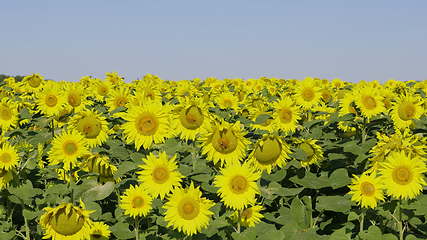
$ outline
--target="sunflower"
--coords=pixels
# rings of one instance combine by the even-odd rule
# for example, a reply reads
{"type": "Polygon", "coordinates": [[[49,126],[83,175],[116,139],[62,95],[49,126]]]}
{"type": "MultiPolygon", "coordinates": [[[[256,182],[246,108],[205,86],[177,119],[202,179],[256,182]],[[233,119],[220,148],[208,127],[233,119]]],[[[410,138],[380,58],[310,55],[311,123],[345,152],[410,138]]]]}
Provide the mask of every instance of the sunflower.
{"type": "Polygon", "coordinates": [[[141,106],[144,102],[151,101],[156,102],[160,102],[162,101],[162,97],[161,92],[158,88],[158,85],[154,82],[152,80],[144,79],[144,81],[138,81],[136,86],[135,87],[135,95],[132,100],[132,104],[137,106],[141,106]]]}
{"type": "Polygon", "coordinates": [[[86,97],[86,92],[83,86],[79,83],[74,83],[68,82],[65,84],[64,91],[64,96],[66,100],[66,104],[67,108],[74,110],[74,112],[78,112],[83,109],[85,108],[85,107],[89,102],[86,97]]]}
{"type": "Polygon", "coordinates": [[[243,131],[239,121],[233,124],[228,123],[224,121],[220,121],[213,124],[210,128],[209,133],[205,135],[201,141],[203,141],[202,146],[202,154],[206,154],[208,160],[212,161],[216,164],[218,161],[222,164],[227,163],[237,162],[245,156],[246,147],[250,142],[244,136],[245,133],[243,131]]]}
{"type": "Polygon", "coordinates": [[[259,205],[254,205],[254,206],[246,208],[242,210],[236,211],[231,215],[231,219],[235,222],[239,222],[242,226],[247,227],[253,227],[258,223],[260,222],[263,217],[263,215],[259,212],[264,209],[263,206],[259,205]]]}
{"type": "Polygon", "coordinates": [[[297,127],[298,121],[302,118],[300,117],[301,113],[301,112],[299,107],[294,105],[292,98],[285,96],[286,97],[282,97],[280,101],[273,103],[274,113],[273,117],[278,128],[287,133],[291,133],[295,131],[297,127]]]}
{"type": "Polygon", "coordinates": [[[416,96],[407,95],[399,98],[397,102],[394,103],[391,112],[391,117],[394,123],[395,128],[400,129],[406,128],[410,126],[414,119],[420,119],[421,115],[423,114],[423,110],[422,103],[416,96]]]}
{"type": "Polygon", "coordinates": [[[106,119],[100,114],[94,110],[83,110],[74,115],[70,120],[71,126],[81,134],[83,135],[86,140],[89,147],[99,146],[106,141],[110,132],[106,119]]]}
{"type": "Polygon", "coordinates": [[[121,179],[114,176],[117,171],[118,170],[116,166],[112,164],[108,156],[98,154],[94,154],[86,157],[85,163],[81,166],[81,170],[94,173],[98,173],[99,174],[98,181],[102,183],[104,183],[108,181],[115,181],[117,182],[121,179]]]}
{"type": "Polygon", "coordinates": [[[219,108],[224,109],[231,109],[236,110],[238,107],[239,100],[237,96],[236,96],[232,93],[227,91],[218,95],[215,99],[216,103],[218,104],[219,108]]]}
{"type": "Polygon", "coordinates": [[[144,170],[137,172],[140,176],[138,178],[141,182],[142,187],[153,197],[160,197],[160,199],[164,199],[167,194],[175,188],[179,186],[183,176],[179,172],[177,169],[176,156],[171,157],[173,158],[168,158],[166,152],[161,152],[157,158],[152,152],[144,160],[144,164],[138,166],[144,170]]]}
{"type": "Polygon", "coordinates": [[[313,78],[309,77],[308,77],[304,79],[304,80],[297,83],[295,98],[296,98],[296,103],[300,105],[304,110],[308,110],[317,105],[321,99],[321,95],[318,87],[317,86],[316,82],[313,78]]]}
{"type": "Polygon", "coordinates": [[[135,218],[137,217],[146,216],[152,208],[152,198],[145,192],[144,188],[140,185],[135,188],[132,184],[124,193],[121,197],[120,203],[120,207],[125,210],[125,214],[135,218]]]}
{"type": "Polygon", "coordinates": [[[7,170],[0,168],[0,190],[7,187],[9,182],[13,179],[13,175],[12,172],[14,171],[13,169],[9,170],[7,170]]]}
{"type": "Polygon", "coordinates": [[[377,177],[373,174],[369,175],[365,173],[360,176],[353,175],[352,184],[348,187],[352,190],[348,193],[352,195],[351,200],[356,202],[364,208],[374,208],[377,206],[377,202],[384,200],[383,190],[384,190],[383,184],[381,178],[377,177]]]}
{"type": "Polygon", "coordinates": [[[411,157],[406,154],[402,151],[398,152],[393,152],[387,157],[386,162],[382,164],[379,170],[382,177],[387,194],[395,198],[400,199],[413,199],[422,192],[423,186],[427,185],[423,174],[427,172],[427,168],[425,163],[422,158],[418,157],[411,157]]]}
{"type": "Polygon", "coordinates": [[[165,218],[168,227],[172,226],[173,228],[185,233],[187,235],[192,235],[198,233],[204,228],[208,226],[211,217],[214,213],[208,209],[215,205],[212,201],[202,197],[202,193],[198,187],[196,189],[192,183],[187,189],[180,188],[176,188],[170,196],[164,207],[166,209],[165,218]]]}
{"type": "Polygon", "coordinates": [[[50,82],[46,84],[45,84],[44,88],[38,93],[38,97],[36,100],[38,109],[44,114],[48,116],[52,116],[57,115],[60,113],[63,108],[66,101],[64,95],[61,90],[58,84],[54,82],[50,82]]]}
{"type": "Polygon", "coordinates": [[[8,171],[17,166],[17,165],[19,161],[19,157],[17,152],[14,146],[10,145],[8,142],[4,142],[4,143],[0,145],[0,169],[4,169],[4,170],[8,171]]]}
{"type": "Polygon", "coordinates": [[[61,135],[54,138],[52,142],[52,147],[49,153],[49,160],[51,165],[55,165],[58,164],[63,163],[63,169],[68,171],[69,170],[78,164],[77,159],[89,153],[87,147],[87,143],[83,136],[79,132],[75,131],[70,131],[62,133],[61,135]]]}
{"type": "Polygon", "coordinates": [[[117,72],[108,72],[104,74],[106,75],[105,80],[106,81],[110,82],[113,86],[116,86],[124,83],[124,78],[120,76],[117,72]]]}
{"type": "Polygon", "coordinates": [[[108,107],[110,112],[114,110],[119,107],[126,107],[128,103],[129,103],[131,98],[130,96],[130,92],[129,88],[125,87],[121,87],[111,90],[107,96],[105,105],[108,107]]]}
{"type": "Polygon", "coordinates": [[[54,208],[48,207],[44,208],[45,213],[41,216],[40,220],[40,224],[45,233],[43,239],[52,238],[52,240],[85,240],[90,238],[92,222],[88,216],[94,211],[85,210],[85,206],[83,202],[79,202],[81,207],[75,206],[70,203],[63,203],[58,206],[54,208]]]}
{"type": "Polygon", "coordinates": [[[106,96],[108,96],[109,93],[113,87],[111,83],[108,81],[104,81],[100,79],[91,79],[91,91],[96,94],[92,94],[92,95],[95,99],[99,101],[103,101],[106,96]]]}
{"type": "Polygon", "coordinates": [[[357,115],[357,112],[354,106],[354,101],[355,97],[352,92],[347,92],[341,100],[340,98],[339,105],[340,107],[339,112],[339,116],[343,116],[347,114],[353,114],[357,115]]]}
{"type": "Polygon", "coordinates": [[[254,122],[251,126],[255,129],[271,132],[275,131],[277,129],[276,122],[273,115],[265,109],[261,109],[251,108],[249,111],[254,114],[253,115],[253,119],[252,119],[254,122]],[[260,119],[263,121],[258,122],[260,117],[265,117],[264,119],[260,119]]]}
{"type": "Polygon", "coordinates": [[[225,206],[233,209],[240,210],[244,209],[247,206],[255,203],[255,197],[259,192],[259,188],[256,182],[261,176],[261,172],[255,170],[247,163],[242,164],[238,163],[229,163],[226,167],[221,169],[221,173],[215,177],[214,181],[214,185],[219,188],[218,192],[221,199],[225,206]]]}
{"type": "Polygon", "coordinates": [[[39,89],[43,87],[45,80],[44,82],[44,77],[39,74],[36,74],[38,73],[27,76],[25,76],[22,81],[25,85],[28,91],[31,92],[35,92],[39,90],[39,89]]]}
{"type": "Polygon", "coordinates": [[[184,140],[194,140],[200,135],[206,134],[206,130],[209,124],[209,113],[206,104],[204,104],[202,98],[191,98],[187,97],[185,98],[181,98],[181,103],[177,106],[175,110],[177,114],[173,122],[173,126],[177,135],[184,140]]]}
{"type": "Polygon", "coordinates": [[[18,119],[18,114],[17,105],[7,98],[3,98],[0,102],[0,129],[2,130],[2,134],[10,129],[17,126],[18,119]]]}
{"type": "Polygon", "coordinates": [[[159,102],[146,102],[141,106],[131,107],[126,114],[123,114],[123,118],[127,121],[122,127],[124,131],[125,141],[129,144],[134,143],[137,151],[138,151],[142,145],[144,149],[148,149],[154,144],[163,143],[165,139],[171,136],[169,114],[170,110],[168,106],[164,106],[159,102]]]}
{"type": "Polygon", "coordinates": [[[90,230],[90,240],[108,240],[111,234],[111,231],[109,230],[109,226],[102,222],[93,222],[92,226],[90,230]]]}
{"type": "Polygon", "coordinates": [[[362,88],[356,90],[353,96],[355,96],[355,102],[356,106],[360,109],[362,115],[369,119],[370,118],[386,111],[383,101],[383,98],[380,91],[377,89],[371,86],[365,85],[367,86],[361,87],[362,88]]]}
{"type": "Polygon", "coordinates": [[[280,137],[272,135],[265,135],[257,141],[254,148],[252,152],[248,158],[250,163],[258,169],[262,170],[266,170],[267,173],[271,173],[271,170],[277,166],[282,168],[286,164],[286,160],[290,151],[289,147],[280,137]]]}
{"type": "Polygon", "coordinates": [[[297,145],[298,145],[298,149],[302,151],[304,153],[305,157],[301,162],[301,166],[306,167],[313,164],[318,164],[319,161],[323,159],[323,152],[321,146],[319,146],[316,142],[318,141],[314,139],[296,139],[294,140],[297,145]]]}

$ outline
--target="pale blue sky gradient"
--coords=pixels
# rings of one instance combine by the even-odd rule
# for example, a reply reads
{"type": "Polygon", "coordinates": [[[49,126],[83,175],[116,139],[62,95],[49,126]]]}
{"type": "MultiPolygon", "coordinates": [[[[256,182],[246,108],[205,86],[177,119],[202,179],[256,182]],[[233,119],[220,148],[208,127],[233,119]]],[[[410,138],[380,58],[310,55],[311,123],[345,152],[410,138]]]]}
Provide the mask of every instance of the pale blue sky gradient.
{"type": "Polygon", "coordinates": [[[427,80],[427,1],[344,1],[283,1],[276,0],[218,1],[130,1],[126,0],[106,1],[42,1],[0,1],[0,73],[24,75],[37,72],[50,79],[74,81],[85,75],[104,77],[104,72],[117,71],[128,80],[140,78],[147,73],[155,74],[164,79],[173,80],[213,77],[224,78],[257,78],[263,76],[285,78],[303,78],[307,76],[326,78],[340,78],[347,81],[401,79],[427,80]]]}

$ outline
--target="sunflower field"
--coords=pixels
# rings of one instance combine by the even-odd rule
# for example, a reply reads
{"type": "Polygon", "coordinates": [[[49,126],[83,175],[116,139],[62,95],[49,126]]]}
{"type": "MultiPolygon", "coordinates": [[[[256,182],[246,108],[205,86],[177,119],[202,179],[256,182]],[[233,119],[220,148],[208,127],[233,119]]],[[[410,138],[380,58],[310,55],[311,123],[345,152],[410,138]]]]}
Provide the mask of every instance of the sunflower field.
{"type": "Polygon", "coordinates": [[[109,239],[228,239],[243,240],[266,239],[301,239],[326,240],[357,239],[396,240],[427,239],[427,184],[425,180],[427,155],[427,81],[346,82],[339,79],[328,80],[308,77],[302,80],[269,78],[251,79],[218,79],[167,81],[150,74],[128,83],[117,73],[111,72],[102,79],[86,76],[75,82],[55,82],[35,73],[21,78],[7,77],[0,80],[0,239],[102,240],[109,239]]]}

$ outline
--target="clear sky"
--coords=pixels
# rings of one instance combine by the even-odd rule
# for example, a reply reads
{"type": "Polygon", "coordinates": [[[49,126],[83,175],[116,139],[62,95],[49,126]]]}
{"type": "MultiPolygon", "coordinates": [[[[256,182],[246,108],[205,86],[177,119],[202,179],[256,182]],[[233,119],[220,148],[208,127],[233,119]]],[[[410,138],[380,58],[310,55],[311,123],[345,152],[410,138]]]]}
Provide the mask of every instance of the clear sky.
{"type": "Polygon", "coordinates": [[[117,71],[128,80],[140,78],[147,73],[155,74],[164,79],[173,80],[213,77],[224,78],[257,78],[262,76],[285,78],[303,78],[307,76],[326,78],[340,78],[347,81],[396,79],[401,80],[427,80],[427,1],[376,0],[304,1],[266,0],[164,1],[97,0],[73,1],[15,0],[17,1],[0,1],[0,73],[24,75],[37,72],[50,79],[74,81],[85,75],[104,77],[104,72],[117,71]]]}

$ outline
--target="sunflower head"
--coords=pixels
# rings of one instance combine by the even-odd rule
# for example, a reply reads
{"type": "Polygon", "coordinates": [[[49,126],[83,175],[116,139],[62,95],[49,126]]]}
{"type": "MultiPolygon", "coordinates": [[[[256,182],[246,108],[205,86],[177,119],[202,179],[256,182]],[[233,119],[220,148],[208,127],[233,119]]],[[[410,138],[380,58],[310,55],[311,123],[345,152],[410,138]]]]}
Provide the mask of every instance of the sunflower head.
{"type": "Polygon", "coordinates": [[[323,152],[321,147],[317,144],[317,140],[311,139],[297,139],[294,141],[298,144],[298,148],[304,153],[306,157],[300,162],[303,167],[306,167],[312,164],[318,164],[319,161],[323,159],[323,152]]]}
{"type": "Polygon", "coordinates": [[[10,145],[10,144],[6,142],[2,144],[0,148],[0,169],[9,170],[17,166],[19,159],[17,151],[14,146],[10,145]]]}
{"type": "Polygon", "coordinates": [[[290,153],[290,149],[279,137],[271,135],[266,135],[257,142],[254,149],[249,158],[252,165],[261,170],[266,170],[269,174],[273,168],[277,166],[282,167],[286,164],[286,158],[288,158],[288,154],[290,153]]]}
{"type": "Polygon", "coordinates": [[[90,230],[90,240],[108,240],[111,234],[111,231],[109,230],[109,226],[102,222],[93,222],[92,226],[90,230]]]}
{"type": "Polygon", "coordinates": [[[352,180],[352,184],[348,187],[352,190],[348,193],[352,195],[352,201],[356,202],[365,208],[369,207],[370,208],[376,208],[378,201],[384,200],[383,190],[384,190],[381,178],[377,177],[373,174],[369,175],[365,173],[360,176],[354,176],[352,180]]]}
{"type": "Polygon", "coordinates": [[[147,216],[152,207],[151,202],[152,204],[152,198],[149,196],[141,185],[136,187],[132,185],[125,191],[124,195],[121,196],[120,207],[125,210],[125,214],[132,216],[130,217],[147,216]]]}

